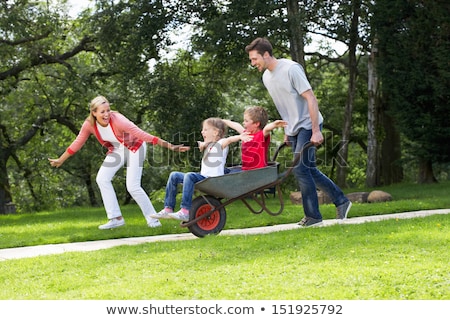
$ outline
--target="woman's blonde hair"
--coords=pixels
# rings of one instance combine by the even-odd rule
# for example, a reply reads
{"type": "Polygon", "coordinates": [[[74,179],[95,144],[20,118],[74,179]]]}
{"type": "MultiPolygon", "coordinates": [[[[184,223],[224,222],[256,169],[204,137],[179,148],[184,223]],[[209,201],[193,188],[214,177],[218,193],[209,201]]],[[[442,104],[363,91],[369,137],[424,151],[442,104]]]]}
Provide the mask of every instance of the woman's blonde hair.
{"type": "Polygon", "coordinates": [[[93,126],[96,120],[97,119],[93,116],[93,112],[97,111],[97,108],[101,105],[105,103],[108,103],[109,105],[109,101],[103,96],[98,96],[91,100],[91,101],[89,105],[90,113],[87,119],[93,126]]]}

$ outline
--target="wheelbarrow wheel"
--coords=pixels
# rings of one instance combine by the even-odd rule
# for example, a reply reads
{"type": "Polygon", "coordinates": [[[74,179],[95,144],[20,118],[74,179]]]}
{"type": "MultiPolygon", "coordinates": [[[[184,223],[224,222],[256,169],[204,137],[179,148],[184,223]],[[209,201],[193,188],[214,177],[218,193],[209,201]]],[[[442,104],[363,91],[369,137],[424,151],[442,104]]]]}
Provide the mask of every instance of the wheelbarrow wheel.
{"type": "MultiPolygon", "coordinates": [[[[213,212],[208,216],[200,220],[188,227],[191,233],[198,237],[204,237],[211,234],[217,234],[221,232],[225,225],[226,221],[226,211],[224,207],[221,208],[213,212]]],[[[211,196],[200,196],[193,200],[190,212],[190,221],[210,211],[214,208],[221,206],[221,202],[217,199],[211,196]]]]}

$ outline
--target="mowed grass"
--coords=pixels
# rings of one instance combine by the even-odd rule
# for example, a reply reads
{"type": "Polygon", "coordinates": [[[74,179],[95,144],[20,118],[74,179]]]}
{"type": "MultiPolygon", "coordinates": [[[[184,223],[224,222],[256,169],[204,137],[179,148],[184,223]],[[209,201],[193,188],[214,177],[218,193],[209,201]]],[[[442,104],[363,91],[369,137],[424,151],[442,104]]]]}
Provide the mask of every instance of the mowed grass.
{"type": "MultiPolygon", "coordinates": [[[[189,233],[188,229],[180,227],[179,222],[174,220],[162,220],[163,227],[154,229],[148,228],[144,218],[138,206],[133,204],[121,207],[126,222],[126,226],[112,230],[99,230],[98,225],[105,223],[107,219],[103,208],[79,207],[53,211],[25,214],[0,215],[0,248],[8,248],[46,244],[65,243],[96,240],[180,233],[189,233]]],[[[385,187],[381,189],[392,194],[393,201],[378,203],[354,203],[348,218],[422,210],[450,208],[450,181],[442,183],[429,185],[404,184],[385,187]]],[[[227,217],[225,229],[233,229],[266,226],[298,222],[303,216],[302,206],[290,204],[289,196],[285,195],[283,212],[277,216],[272,216],[266,213],[253,214],[239,199],[226,207],[227,217]]],[[[319,206],[324,219],[335,219],[336,209],[331,203],[319,206]]],[[[277,211],[280,204],[278,198],[269,197],[266,201],[269,208],[273,211],[277,211]]],[[[151,198],[157,212],[163,207],[163,198],[151,198]]],[[[346,190],[346,193],[357,191],[371,191],[369,190],[346,190]]]]}
{"type": "Polygon", "coordinates": [[[450,216],[446,215],[436,215],[431,217],[402,220],[394,220],[358,225],[337,225],[321,228],[298,229],[261,235],[241,236],[215,236],[191,240],[151,243],[132,246],[125,246],[85,253],[70,253],[0,262],[1,299],[168,299],[172,300],[195,299],[315,299],[450,299],[449,249],[450,216]]]}
{"type": "MultiPolygon", "coordinates": [[[[345,224],[319,228],[298,229],[260,235],[232,236],[220,235],[191,240],[160,242],[118,247],[90,252],[77,252],[23,259],[0,261],[1,299],[88,299],[155,299],[159,300],[210,299],[292,299],[296,300],[357,299],[387,299],[448,300],[450,296],[450,270],[449,265],[450,215],[444,214],[422,218],[391,220],[354,225],[345,224]]],[[[98,225],[106,221],[102,208],[81,208],[31,214],[0,216],[0,241],[3,248],[51,243],[57,243],[187,232],[176,221],[164,220],[162,228],[149,229],[137,206],[126,206],[123,213],[128,225],[114,230],[98,230],[98,225]]],[[[378,204],[355,204],[349,217],[431,209],[450,208],[449,183],[426,186],[405,185],[387,190],[393,195],[394,201],[378,204]]],[[[266,214],[253,215],[239,201],[227,207],[227,229],[297,222],[302,216],[301,207],[292,205],[287,201],[285,210],[281,215],[273,217],[266,214]]],[[[335,210],[333,205],[322,205],[321,210],[325,219],[334,219],[335,210]]]]}

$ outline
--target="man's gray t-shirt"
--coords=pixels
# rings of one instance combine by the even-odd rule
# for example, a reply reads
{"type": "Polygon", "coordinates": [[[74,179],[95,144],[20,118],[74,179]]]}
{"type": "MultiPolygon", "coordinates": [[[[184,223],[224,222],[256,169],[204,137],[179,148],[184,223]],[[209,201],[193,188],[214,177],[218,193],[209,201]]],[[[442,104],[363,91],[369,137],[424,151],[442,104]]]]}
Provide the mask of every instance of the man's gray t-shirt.
{"type": "MultiPolygon", "coordinates": [[[[286,135],[295,136],[301,128],[312,130],[312,124],[308,108],[307,101],[300,95],[304,92],[312,88],[306,76],[302,66],[296,62],[286,59],[278,59],[278,63],[273,71],[265,70],[262,77],[263,82],[272,98],[279,113],[282,119],[289,123],[285,129],[286,135]]],[[[319,111],[319,124],[323,123],[323,117],[319,111]]]]}

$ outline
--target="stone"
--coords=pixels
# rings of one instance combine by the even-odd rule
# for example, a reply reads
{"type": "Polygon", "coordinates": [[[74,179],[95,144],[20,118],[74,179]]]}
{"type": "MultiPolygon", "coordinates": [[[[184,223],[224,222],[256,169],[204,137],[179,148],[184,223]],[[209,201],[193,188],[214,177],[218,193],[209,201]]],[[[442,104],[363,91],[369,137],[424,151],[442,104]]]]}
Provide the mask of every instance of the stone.
{"type": "MultiPolygon", "coordinates": [[[[297,191],[298,192],[291,192],[290,197],[291,203],[295,205],[302,205],[302,197],[301,192],[297,191]]],[[[323,204],[327,204],[332,203],[330,198],[323,192],[322,191],[318,191],[317,193],[319,206],[320,205],[323,204]]]]}
{"type": "Polygon", "coordinates": [[[354,192],[346,195],[347,198],[354,203],[367,203],[368,201],[369,192],[354,192]]]}
{"type": "Polygon", "coordinates": [[[297,205],[302,205],[302,199],[301,192],[297,191],[298,192],[291,192],[290,195],[290,199],[292,204],[297,205]]]}
{"type": "Polygon", "coordinates": [[[318,201],[319,205],[325,204],[329,204],[333,202],[331,200],[327,195],[327,194],[321,191],[318,191],[317,193],[318,197],[318,201]]]}
{"type": "Polygon", "coordinates": [[[392,201],[392,197],[389,193],[379,190],[375,190],[370,192],[367,199],[369,203],[382,202],[392,201]]]}

